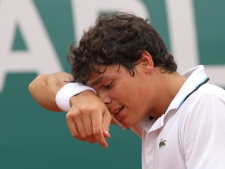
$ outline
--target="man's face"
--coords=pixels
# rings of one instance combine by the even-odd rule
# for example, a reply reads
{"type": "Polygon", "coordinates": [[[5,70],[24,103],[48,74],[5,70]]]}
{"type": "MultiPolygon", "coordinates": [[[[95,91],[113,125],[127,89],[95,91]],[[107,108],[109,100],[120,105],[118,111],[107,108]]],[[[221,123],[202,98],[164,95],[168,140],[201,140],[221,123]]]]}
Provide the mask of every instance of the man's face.
{"type": "MultiPolygon", "coordinates": [[[[146,80],[147,75],[143,71],[138,64],[135,68],[135,75],[133,78],[131,75],[123,66],[116,65],[112,65],[107,67],[106,71],[104,73],[97,76],[93,76],[87,83],[87,85],[95,89],[97,93],[100,98],[106,105],[110,112],[124,127],[128,128],[136,124],[144,118],[149,116],[149,111],[150,105],[148,104],[150,99],[148,94],[147,94],[146,90],[150,90],[148,84],[146,80]]],[[[105,69],[105,67],[98,67],[100,71],[105,69]]]]}

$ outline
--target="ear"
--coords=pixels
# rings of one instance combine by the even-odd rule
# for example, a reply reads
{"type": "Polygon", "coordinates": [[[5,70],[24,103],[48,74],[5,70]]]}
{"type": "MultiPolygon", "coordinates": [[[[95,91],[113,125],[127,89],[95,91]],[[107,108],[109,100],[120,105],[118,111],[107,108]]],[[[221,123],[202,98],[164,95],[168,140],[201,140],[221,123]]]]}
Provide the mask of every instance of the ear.
{"type": "Polygon", "coordinates": [[[146,51],[145,50],[142,54],[142,55],[139,61],[139,65],[140,65],[142,70],[147,73],[152,73],[152,72],[154,69],[154,63],[152,59],[152,56],[146,51]]]}

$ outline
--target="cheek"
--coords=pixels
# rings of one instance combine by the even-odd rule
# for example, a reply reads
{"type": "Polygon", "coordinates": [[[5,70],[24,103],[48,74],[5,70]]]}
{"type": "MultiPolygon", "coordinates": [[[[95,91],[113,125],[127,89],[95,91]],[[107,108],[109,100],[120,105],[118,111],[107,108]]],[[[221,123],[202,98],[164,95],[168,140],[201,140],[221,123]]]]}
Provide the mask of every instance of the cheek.
{"type": "Polygon", "coordinates": [[[119,89],[115,89],[115,92],[113,92],[114,98],[116,100],[125,106],[132,109],[136,109],[137,107],[140,103],[139,104],[140,99],[139,96],[138,91],[136,91],[131,87],[132,85],[119,89]]]}
{"type": "Polygon", "coordinates": [[[127,80],[128,79],[125,79],[119,83],[116,84],[110,91],[111,98],[120,102],[123,104],[124,104],[129,107],[133,107],[140,104],[139,102],[141,102],[140,99],[142,100],[141,95],[145,93],[145,91],[142,91],[141,85],[131,79],[127,80]]]}
{"type": "Polygon", "coordinates": [[[120,95],[127,96],[132,95],[135,88],[136,87],[131,84],[133,83],[124,82],[126,83],[121,84],[116,86],[114,92],[120,95]]]}

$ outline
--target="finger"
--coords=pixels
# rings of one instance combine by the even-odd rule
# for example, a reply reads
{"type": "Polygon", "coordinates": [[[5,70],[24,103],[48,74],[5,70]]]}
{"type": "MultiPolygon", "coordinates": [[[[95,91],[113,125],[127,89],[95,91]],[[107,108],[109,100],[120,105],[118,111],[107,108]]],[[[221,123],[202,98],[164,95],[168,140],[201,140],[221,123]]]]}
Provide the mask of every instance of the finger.
{"type": "Polygon", "coordinates": [[[85,117],[81,120],[83,120],[83,124],[85,129],[86,135],[87,136],[89,141],[87,142],[92,143],[94,143],[98,141],[96,140],[93,132],[92,121],[90,116],[86,116],[88,117],[85,117]]]}
{"type": "Polygon", "coordinates": [[[73,137],[79,139],[79,140],[83,139],[81,138],[75,122],[70,114],[67,113],[66,118],[67,124],[70,132],[73,137]]]}
{"type": "Polygon", "coordinates": [[[110,138],[111,137],[110,133],[106,130],[103,130],[103,134],[105,138],[110,138]]]}
{"type": "Polygon", "coordinates": [[[75,123],[78,131],[79,132],[79,136],[80,136],[82,141],[88,141],[89,143],[89,138],[87,137],[85,129],[84,124],[82,119],[78,117],[74,118],[75,123]]]}
{"type": "Polygon", "coordinates": [[[110,127],[109,129],[112,119],[112,117],[108,110],[106,108],[106,111],[103,116],[103,129],[105,136],[105,137],[109,138],[110,136],[109,131],[110,127]]]}
{"type": "Polygon", "coordinates": [[[101,114],[100,116],[96,113],[94,113],[92,117],[93,133],[95,137],[95,138],[100,145],[104,148],[107,148],[108,147],[108,143],[106,142],[103,132],[102,122],[102,118],[101,114]]]}

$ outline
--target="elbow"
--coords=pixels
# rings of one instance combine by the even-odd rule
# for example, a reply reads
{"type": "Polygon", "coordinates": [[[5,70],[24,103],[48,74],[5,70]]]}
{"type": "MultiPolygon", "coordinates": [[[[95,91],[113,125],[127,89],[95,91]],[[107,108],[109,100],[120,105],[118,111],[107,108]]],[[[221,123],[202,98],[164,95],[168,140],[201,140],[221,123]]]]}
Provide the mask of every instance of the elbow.
{"type": "Polygon", "coordinates": [[[43,79],[42,76],[44,75],[40,75],[38,76],[28,85],[28,89],[32,97],[36,96],[35,95],[35,93],[42,84],[43,83],[42,80],[43,79]]]}
{"type": "Polygon", "coordinates": [[[41,105],[45,103],[42,103],[45,101],[45,97],[46,97],[45,93],[45,89],[47,84],[46,83],[46,75],[41,75],[37,76],[28,86],[28,89],[32,97],[35,101],[41,105]]]}
{"type": "Polygon", "coordinates": [[[31,94],[32,94],[32,90],[33,92],[35,87],[35,81],[34,83],[35,79],[34,79],[28,86],[28,90],[30,93],[31,94]]]}
{"type": "Polygon", "coordinates": [[[47,110],[48,110],[56,112],[63,111],[59,109],[55,102],[55,93],[53,89],[51,89],[55,87],[50,87],[53,82],[52,81],[48,74],[38,75],[28,86],[28,89],[33,99],[42,107],[47,110]]]}

